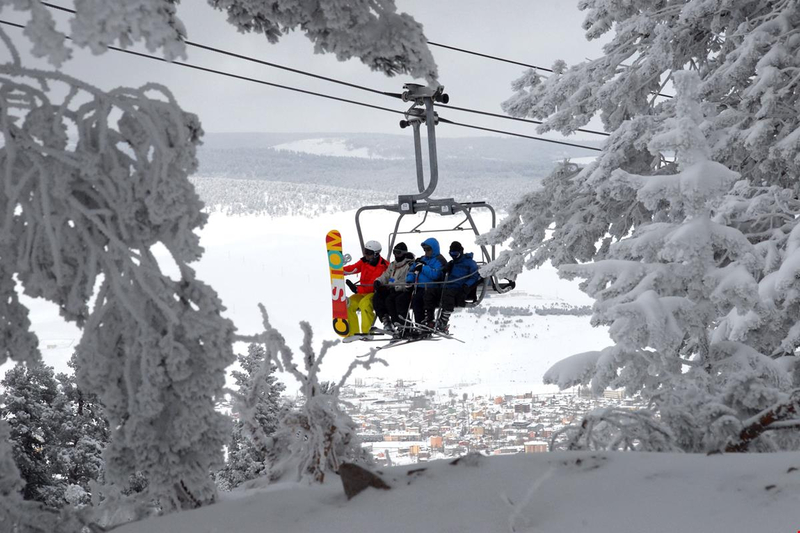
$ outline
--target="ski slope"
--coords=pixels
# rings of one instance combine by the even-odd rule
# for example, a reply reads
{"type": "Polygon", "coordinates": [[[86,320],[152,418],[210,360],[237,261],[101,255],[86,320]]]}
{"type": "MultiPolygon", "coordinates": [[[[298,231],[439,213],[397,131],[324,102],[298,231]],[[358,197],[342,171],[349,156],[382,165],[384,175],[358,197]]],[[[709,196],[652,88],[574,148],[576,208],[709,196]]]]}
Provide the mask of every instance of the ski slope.
{"type": "MultiPolygon", "coordinates": [[[[202,233],[201,242],[205,249],[204,257],[195,265],[199,277],[216,288],[227,308],[226,315],[234,321],[242,335],[260,332],[261,320],[257,305],[264,303],[273,323],[286,338],[290,346],[299,348],[302,339],[298,322],[305,320],[313,326],[316,347],[325,339],[337,339],[331,327],[330,283],[325,250],[325,233],[331,229],[340,229],[344,240],[344,250],[356,259],[360,258],[353,210],[312,218],[297,216],[274,218],[266,216],[233,216],[214,212],[202,233]]],[[[541,384],[541,377],[550,365],[571,354],[604,347],[608,344],[607,331],[589,326],[589,317],[561,316],[534,316],[512,317],[516,324],[501,331],[494,318],[459,312],[451,320],[451,332],[466,344],[453,341],[419,342],[394,348],[382,354],[390,366],[378,366],[369,371],[359,369],[352,377],[368,376],[379,379],[415,381],[426,388],[451,388],[466,392],[506,394],[556,389],[541,384]]],[[[577,289],[576,283],[560,280],[552,266],[522,274],[515,291],[502,295],[491,295],[484,300],[483,306],[545,306],[559,301],[581,306],[592,302],[577,289]]],[[[67,371],[66,362],[79,338],[77,329],[61,320],[54,306],[45,302],[25,300],[32,306],[32,321],[40,339],[46,363],[55,366],[57,371],[67,371]]],[[[365,353],[376,344],[358,342],[334,347],[323,365],[322,379],[339,380],[354,357],[365,353]]],[[[408,244],[409,250],[419,254],[421,241],[430,236],[438,237],[445,252],[451,240],[459,240],[468,251],[475,251],[473,235],[465,231],[455,233],[405,235],[398,238],[408,244]]],[[[387,236],[394,225],[394,215],[374,212],[363,216],[365,239],[378,239],[388,247],[387,236]]],[[[165,271],[174,277],[178,273],[165,250],[154,250],[165,271]]],[[[295,386],[288,374],[282,378],[291,393],[295,386]]],[[[476,222],[488,229],[488,217],[477,216],[476,222]]],[[[413,227],[413,220],[408,220],[403,227],[413,227]]]]}

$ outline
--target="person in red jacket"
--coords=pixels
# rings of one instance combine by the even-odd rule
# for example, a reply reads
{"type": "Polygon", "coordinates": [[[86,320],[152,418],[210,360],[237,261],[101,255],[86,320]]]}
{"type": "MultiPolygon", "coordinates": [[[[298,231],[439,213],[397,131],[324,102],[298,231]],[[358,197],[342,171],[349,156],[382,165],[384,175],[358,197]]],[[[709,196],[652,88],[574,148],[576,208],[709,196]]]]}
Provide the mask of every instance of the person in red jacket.
{"type": "Polygon", "coordinates": [[[379,242],[372,240],[365,243],[364,255],[360,260],[351,265],[347,265],[343,267],[345,275],[360,273],[358,292],[349,298],[348,307],[348,322],[350,326],[349,336],[357,334],[368,334],[374,322],[376,316],[373,306],[374,289],[373,282],[388,269],[389,263],[380,256],[381,246],[379,242]],[[360,310],[361,316],[361,325],[360,329],[357,314],[360,310]]]}

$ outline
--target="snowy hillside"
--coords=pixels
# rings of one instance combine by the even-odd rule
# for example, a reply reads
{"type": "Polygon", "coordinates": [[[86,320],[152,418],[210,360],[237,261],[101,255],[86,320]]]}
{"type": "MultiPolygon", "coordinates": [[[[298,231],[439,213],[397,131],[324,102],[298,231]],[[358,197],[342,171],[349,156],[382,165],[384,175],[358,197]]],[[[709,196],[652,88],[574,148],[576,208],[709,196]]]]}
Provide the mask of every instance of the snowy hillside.
{"type": "Polygon", "coordinates": [[[526,454],[501,458],[466,457],[454,465],[446,461],[387,469],[381,472],[391,490],[368,489],[348,502],[338,478],[331,475],[323,486],[289,483],[239,490],[226,494],[220,503],[196,510],[120,527],[118,533],[376,533],[428,532],[433,533],[572,533],[583,531],[626,533],[673,533],[792,532],[800,527],[797,495],[800,490],[800,453],[730,455],[564,452],[547,454],[526,454]]]}
{"type": "MultiPolygon", "coordinates": [[[[314,184],[380,192],[393,195],[415,193],[416,187],[413,141],[411,135],[317,134],[208,134],[198,152],[200,167],[195,176],[314,184]]],[[[556,161],[590,155],[586,150],[549,145],[539,146],[534,150],[523,140],[484,137],[486,138],[437,139],[441,182],[436,195],[444,197],[452,196],[461,201],[487,200],[499,207],[507,205],[517,198],[520,190],[532,190],[551,170],[556,161]]]]}
{"type": "Polygon", "coordinates": [[[347,144],[347,140],[343,138],[311,138],[279,144],[271,147],[275,151],[286,151],[316,155],[336,157],[353,157],[371,159],[403,159],[398,156],[385,156],[374,152],[369,148],[364,146],[355,148],[347,144]]]}
{"type": "MultiPolygon", "coordinates": [[[[243,335],[256,333],[262,324],[256,305],[263,301],[273,323],[294,347],[302,340],[298,323],[304,319],[313,326],[317,341],[336,338],[330,326],[329,276],[325,254],[324,238],[327,231],[337,227],[343,234],[345,252],[360,258],[354,222],[354,210],[336,213],[327,213],[311,218],[304,213],[296,216],[230,215],[215,211],[201,234],[205,254],[197,265],[197,274],[217,288],[228,313],[243,335]]],[[[569,355],[605,346],[608,342],[605,330],[590,327],[588,316],[523,316],[516,322],[504,325],[502,317],[463,312],[454,314],[451,331],[466,344],[451,341],[416,343],[386,351],[389,367],[375,366],[370,372],[358,371],[352,378],[369,376],[374,378],[415,381],[422,388],[450,389],[473,393],[513,394],[530,391],[555,391],[554,387],[541,385],[541,377],[550,365],[569,355]]],[[[558,279],[554,269],[548,267],[521,275],[516,290],[504,295],[490,295],[484,300],[483,308],[512,306],[537,308],[562,303],[585,305],[591,302],[573,283],[558,279]]],[[[56,371],[67,371],[66,361],[71,354],[70,343],[78,340],[78,330],[60,320],[55,307],[33,301],[34,325],[44,347],[45,362],[56,367],[56,371]]],[[[323,369],[324,379],[339,379],[354,356],[365,353],[372,345],[365,342],[336,346],[323,369]]],[[[363,217],[365,238],[377,238],[387,246],[386,236],[394,225],[394,215],[368,214],[363,217]]],[[[474,250],[472,237],[464,231],[435,234],[444,245],[457,238],[469,250],[474,250]]],[[[403,235],[398,239],[406,242],[411,250],[418,253],[423,236],[403,235]]],[[[156,249],[157,255],[169,272],[167,253],[156,249]]],[[[486,228],[487,218],[479,215],[476,222],[486,228]]],[[[410,216],[402,226],[407,229],[415,226],[410,216]]],[[[286,377],[290,392],[296,385],[286,377]]]]}

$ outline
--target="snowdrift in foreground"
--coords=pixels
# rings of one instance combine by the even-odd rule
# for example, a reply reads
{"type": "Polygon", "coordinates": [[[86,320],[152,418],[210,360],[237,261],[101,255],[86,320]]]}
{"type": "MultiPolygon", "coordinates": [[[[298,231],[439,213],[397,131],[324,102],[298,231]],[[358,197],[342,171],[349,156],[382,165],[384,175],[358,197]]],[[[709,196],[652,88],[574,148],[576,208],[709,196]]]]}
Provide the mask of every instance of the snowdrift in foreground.
{"type": "Polygon", "coordinates": [[[214,505],[122,527],[118,533],[286,533],[317,532],[334,533],[445,532],[476,533],[509,532],[570,533],[585,531],[628,533],[722,532],[787,532],[800,530],[800,453],[730,455],[564,452],[487,458],[476,456],[461,458],[456,465],[443,461],[385,469],[382,476],[392,487],[390,491],[369,489],[347,502],[339,478],[332,474],[322,487],[287,483],[224,494],[224,501],[214,505]]]}

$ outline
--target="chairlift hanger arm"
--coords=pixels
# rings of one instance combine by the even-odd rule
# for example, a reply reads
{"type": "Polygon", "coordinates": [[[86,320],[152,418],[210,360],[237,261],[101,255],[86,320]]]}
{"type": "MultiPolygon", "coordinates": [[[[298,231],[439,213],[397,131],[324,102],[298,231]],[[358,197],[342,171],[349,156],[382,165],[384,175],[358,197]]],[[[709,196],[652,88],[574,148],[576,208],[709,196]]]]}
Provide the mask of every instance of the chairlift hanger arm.
{"type": "MultiPolygon", "coordinates": [[[[440,119],[434,110],[434,102],[448,104],[449,98],[443,91],[443,87],[427,87],[415,84],[405,84],[401,99],[414,104],[404,113],[406,119],[400,122],[401,128],[411,126],[414,134],[415,156],[418,193],[410,195],[399,195],[397,204],[366,206],[359,208],[356,213],[356,224],[360,245],[364,247],[364,239],[361,227],[361,215],[366,210],[380,210],[398,213],[393,232],[389,234],[389,245],[387,256],[391,253],[398,235],[471,230],[476,236],[480,234],[472,214],[472,209],[488,209],[491,215],[491,227],[495,229],[497,220],[496,211],[488,202],[476,201],[460,203],[451,198],[435,199],[431,197],[438,183],[438,161],[435,134],[435,128],[440,119]],[[463,212],[465,218],[449,229],[422,230],[422,226],[426,223],[430,212],[445,216],[463,212]],[[430,179],[426,186],[425,181],[422,154],[422,143],[420,129],[423,123],[426,125],[430,168],[430,179]],[[400,226],[405,215],[414,214],[424,212],[423,219],[408,231],[400,231],[400,226]],[[469,228],[464,227],[468,222],[469,228]]],[[[514,282],[500,283],[494,275],[480,283],[479,292],[473,305],[477,305],[483,298],[490,282],[495,292],[502,293],[514,288],[514,282]]],[[[496,246],[479,245],[482,255],[480,263],[484,264],[495,260],[496,246]]]]}

